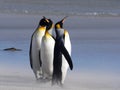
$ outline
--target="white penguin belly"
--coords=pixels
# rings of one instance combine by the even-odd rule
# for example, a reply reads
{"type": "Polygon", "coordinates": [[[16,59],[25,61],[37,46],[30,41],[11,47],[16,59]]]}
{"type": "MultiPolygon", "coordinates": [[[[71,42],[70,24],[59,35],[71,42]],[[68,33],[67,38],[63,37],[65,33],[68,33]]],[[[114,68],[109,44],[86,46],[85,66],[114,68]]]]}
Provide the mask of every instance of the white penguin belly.
{"type": "Polygon", "coordinates": [[[33,67],[34,71],[36,71],[40,70],[40,56],[41,42],[42,38],[44,34],[44,31],[43,34],[39,35],[39,33],[35,33],[34,37],[33,35],[32,46],[32,57],[33,67]]]}
{"type": "Polygon", "coordinates": [[[33,62],[32,60],[33,64],[33,69],[39,69],[40,65],[39,64],[39,47],[38,43],[36,39],[33,39],[32,48],[32,58],[33,62]]]}
{"type": "Polygon", "coordinates": [[[41,47],[41,53],[42,65],[42,69],[44,77],[47,77],[48,78],[52,76],[53,70],[53,61],[54,55],[53,57],[54,53],[54,46],[55,42],[53,38],[52,37],[48,37],[50,38],[43,37],[41,47]]]}
{"type": "MultiPolygon", "coordinates": [[[[62,82],[63,84],[67,73],[67,71],[69,67],[69,65],[67,61],[63,55],[62,56],[62,82]]],[[[65,45],[64,43],[65,47],[69,53],[71,57],[71,44],[70,40],[69,35],[65,37],[65,45]]]]}

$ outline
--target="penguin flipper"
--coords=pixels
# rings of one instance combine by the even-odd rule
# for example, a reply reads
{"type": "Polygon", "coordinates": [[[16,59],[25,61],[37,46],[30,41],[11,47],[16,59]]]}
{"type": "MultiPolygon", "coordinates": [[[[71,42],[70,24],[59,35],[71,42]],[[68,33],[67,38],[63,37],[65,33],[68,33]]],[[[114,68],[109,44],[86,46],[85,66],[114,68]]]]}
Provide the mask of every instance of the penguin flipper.
{"type": "Polygon", "coordinates": [[[41,55],[40,49],[39,51],[39,58],[40,68],[42,66],[41,55]]]}
{"type": "Polygon", "coordinates": [[[62,41],[60,46],[62,54],[63,54],[67,61],[69,65],[71,70],[73,69],[73,63],[71,57],[68,52],[66,48],[65,47],[63,42],[62,41]]]}
{"type": "Polygon", "coordinates": [[[33,70],[32,59],[32,39],[31,37],[30,48],[29,52],[30,64],[30,65],[33,70]]]}

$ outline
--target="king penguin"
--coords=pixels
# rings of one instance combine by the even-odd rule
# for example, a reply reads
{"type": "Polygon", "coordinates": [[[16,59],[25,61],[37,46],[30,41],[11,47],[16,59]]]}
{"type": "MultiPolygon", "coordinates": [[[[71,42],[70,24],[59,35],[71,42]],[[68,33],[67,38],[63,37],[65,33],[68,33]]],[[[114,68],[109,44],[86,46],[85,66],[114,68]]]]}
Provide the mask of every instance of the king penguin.
{"type": "Polygon", "coordinates": [[[52,32],[54,25],[52,21],[53,20],[48,19],[49,21],[49,25],[47,26],[45,34],[42,39],[41,46],[41,56],[42,64],[43,78],[45,80],[51,80],[53,72],[53,60],[54,46],[55,42],[52,32]]]}
{"type": "Polygon", "coordinates": [[[32,34],[30,46],[29,54],[30,60],[30,64],[33,71],[37,80],[42,77],[42,72],[41,65],[42,65],[40,53],[41,53],[41,41],[43,36],[44,36],[46,29],[46,28],[48,24],[48,21],[44,16],[40,21],[38,26],[34,33],[32,34]]]}
{"type": "Polygon", "coordinates": [[[73,69],[73,65],[71,57],[71,44],[69,35],[68,31],[63,29],[63,24],[66,18],[66,17],[64,18],[60,21],[55,24],[56,39],[55,40],[54,53],[53,68],[52,84],[56,84],[55,83],[62,85],[64,84],[64,82],[68,68],[69,66],[71,70],[73,69]]]}

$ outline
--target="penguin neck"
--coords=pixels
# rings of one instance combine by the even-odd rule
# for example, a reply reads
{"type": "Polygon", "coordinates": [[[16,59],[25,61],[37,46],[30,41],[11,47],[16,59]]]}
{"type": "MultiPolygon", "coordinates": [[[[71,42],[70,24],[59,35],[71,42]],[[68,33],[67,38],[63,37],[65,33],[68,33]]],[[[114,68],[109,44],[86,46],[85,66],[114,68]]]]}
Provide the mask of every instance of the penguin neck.
{"type": "Polygon", "coordinates": [[[63,37],[64,33],[64,29],[60,28],[61,29],[55,29],[56,33],[56,38],[60,38],[63,37]]]}
{"type": "Polygon", "coordinates": [[[53,37],[53,30],[54,24],[52,24],[52,26],[47,30],[45,30],[49,32],[49,35],[50,33],[53,37]]]}
{"type": "Polygon", "coordinates": [[[52,35],[53,35],[53,31],[52,28],[48,30],[45,31],[47,32],[52,35]]]}
{"type": "Polygon", "coordinates": [[[38,26],[38,29],[36,30],[41,31],[45,31],[46,30],[46,26],[38,26]]]}
{"type": "Polygon", "coordinates": [[[46,29],[45,36],[49,38],[50,36],[51,38],[51,35],[46,29]]]}

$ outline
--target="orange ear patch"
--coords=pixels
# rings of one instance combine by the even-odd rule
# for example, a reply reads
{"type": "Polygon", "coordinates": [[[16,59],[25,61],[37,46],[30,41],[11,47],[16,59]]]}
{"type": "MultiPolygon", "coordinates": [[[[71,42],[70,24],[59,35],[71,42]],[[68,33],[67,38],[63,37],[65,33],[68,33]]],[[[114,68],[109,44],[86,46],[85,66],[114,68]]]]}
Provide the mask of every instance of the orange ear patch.
{"type": "Polygon", "coordinates": [[[60,27],[61,29],[60,24],[58,24],[56,25],[57,29],[60,29],[60,27]]]}
{"type": "Polygon", "coordinates": [[[48,22],[49,24],[49,20],[48,19],[44,19],[48,22]]]}

